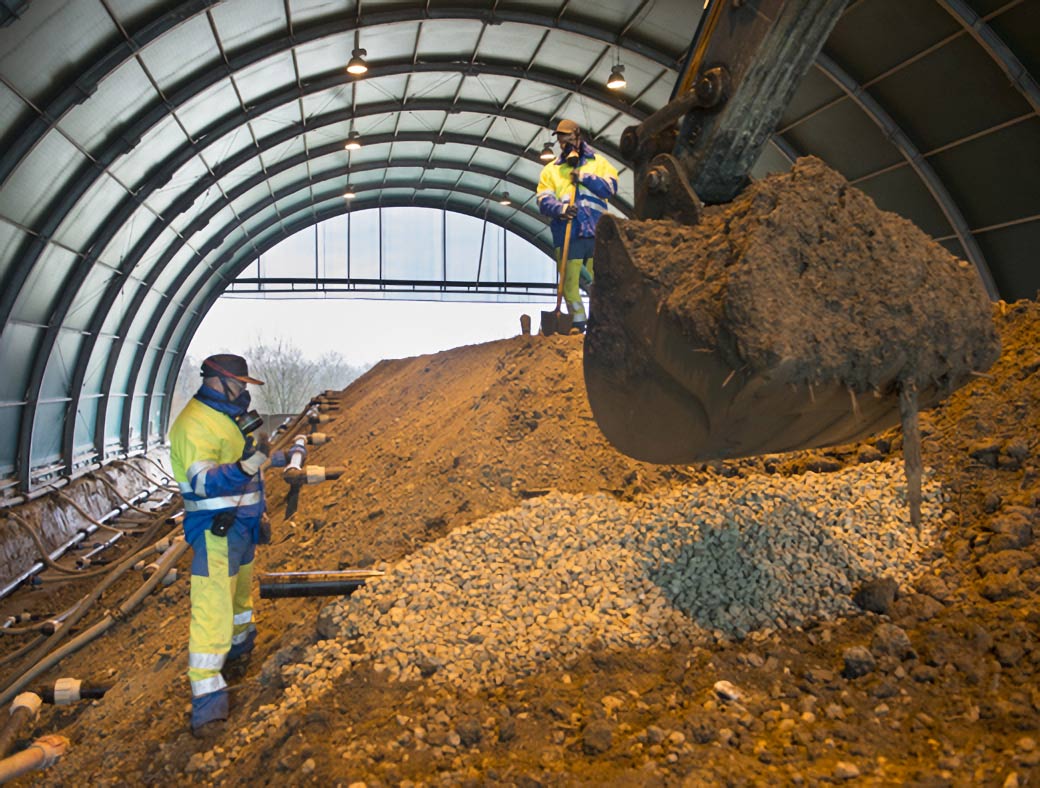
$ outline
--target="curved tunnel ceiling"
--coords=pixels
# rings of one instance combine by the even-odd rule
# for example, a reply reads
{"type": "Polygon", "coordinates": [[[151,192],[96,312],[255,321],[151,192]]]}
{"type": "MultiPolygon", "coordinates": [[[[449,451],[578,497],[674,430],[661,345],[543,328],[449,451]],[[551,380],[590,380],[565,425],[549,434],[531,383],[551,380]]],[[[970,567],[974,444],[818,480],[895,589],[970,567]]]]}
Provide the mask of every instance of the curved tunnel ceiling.
{"type": "MultiPolygon", "coordinates": [[[[0,399],[0,489],[30,491],[55,476],[162,442],[168,398],[180,360],[202,317],[237,274],[262,252],[298,230],[349,210],[413,204],[486,218],[548,251],[548,229],[534,206],[540,151],[558,117],[574,117],[621,170],[621,190],[611,210],[629,214],[634,184],[617,148],[623,130],[667,103],[699,19],[699,3],[682,0],[522,0],[453,2],[393,0],[76,0],[61,5],[35,0],[0,24],[0,318],[0,352],[5,372],[0,399]],[[343,71],[353,48],[366,48],[369,73],[358,79],[343,71]],[[629,86],[617,93],[603,87],[613,63],[623,62],[629,86]],[[342,143],[353,129],[365,140],[362,150],[348,154],[342,143]],[[341,196],[348,182],[360,196],[350,205],[341,196]],[[497,196],[508,189],[513,205],[498,205],[497,196]]],[[[1040,177],[1040,3],[1028,0],[852,0],[786,113],[753,174],[784,170],[797,155],[817,154],[887,209],[899,212],[975,266],[994,298],[1033,297],[1040,285],[1040,177]]]]}

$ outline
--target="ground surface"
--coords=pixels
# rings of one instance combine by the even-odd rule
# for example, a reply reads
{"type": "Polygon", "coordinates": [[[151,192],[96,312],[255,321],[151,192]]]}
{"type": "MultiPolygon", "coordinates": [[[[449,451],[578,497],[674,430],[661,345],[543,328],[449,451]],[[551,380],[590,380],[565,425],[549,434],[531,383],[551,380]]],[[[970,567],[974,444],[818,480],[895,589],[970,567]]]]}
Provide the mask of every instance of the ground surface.
{"type": "MultiPolygon", "coordinates": [[[[259,709],[285,703],[287,670],[317,641],[322,599],[258,600],[259,649],[243,675],[231,677],[233,711],[225,741],[198,742],[187,731],[189,693],[186,678],[187,584],[181,581],[153,595],[136,616],[61,665],[61,674],[115,683],[103,700],[63,709],[46,708],[33,733],[62,733],[73,742],[67,756],[32,784],[597,785],[671,785],[851,782],[860,784],[1027,785],[1040,782],[1040,567],[1040,456],[1040,308],[1025,302],[998,312],[1004,355],[989,372],[922,417],[925,462],[948,493],[940,544],[926,556],[926,572],[891,599],[880,593],[867,612],[781,632],[655,649],[591,648],[561,664],[494,689],[458,688],[420,679],[401,683],[363,663],[330,679],[331,689],[290,714],[272,731],[250,730],[259,709]],[[846,652],[856,646],[877,652],[874,666],[856,679],[843,677],[846,652]],[[738,688],[740,700],[724,701],[714,687],[722,679],[738,688]],[[905,631],[910,645],[903,648],[886,623],[905,631]]],[[[625,501],[655,489],[700,483],[721,475],[825,473],[899,453],[896,431],[857,446],[701,466],[665,467],[635,463],[608,447],[591,418],[581,381],[581,337],[519,338],[379,365],[341,394],[340,416],[324,427],[335,439],[312,453],[309,463],[347,466],[343,478],[302,492],[300,510],[289,524],[280,515],[287,489],[273,473],[269,487],[276,543],[258,556],[259,571],[388,566],[456,529],[552,489],[575,493],[607,492],[625,501]]]]}

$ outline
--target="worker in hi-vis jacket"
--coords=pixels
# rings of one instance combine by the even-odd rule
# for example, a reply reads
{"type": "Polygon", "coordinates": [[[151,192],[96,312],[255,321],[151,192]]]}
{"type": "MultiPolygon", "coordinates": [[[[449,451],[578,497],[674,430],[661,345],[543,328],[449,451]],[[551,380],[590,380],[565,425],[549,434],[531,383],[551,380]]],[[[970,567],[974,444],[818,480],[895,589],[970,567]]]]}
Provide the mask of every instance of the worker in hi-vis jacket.
{"type": "Polygon", "coordinates": [[[563,296],[574,327],[583,332],[587,321],[580,290],[593,282],[593,254],[596,223],[607,207],[607,201],[618,191],[618,171],[606,158],[596,153],[583,138],[581,128],[573,121],[565,119],[558,122],[555,132],[561,153],[556,159],[547,163],[542,170],[537,190],[536,198],[540,213],[553,219],[550,226],[558,265],[567,245],[564,273],[563,296]],[[570,238],[567,240],[567,226],[572,223],[570,238]]]}
{"type": "Polygon", "coordinates": [[[221,672],[226,663],[246,657],[252,650],[256,636],[252,606],[251,585],[255,547],[263,541],[262,531],[266,531],[265,500],[260,469],[272,450],[266,433],[246,434],[259,425],[259,417],[251,410],[247,384],[263,385],[261,381],[249,376],[246,360],[237,355],[221,354],[207,357],[202,364],[202,385],[175,420],[169,434],[172,469],[184,499],[184,536],[193,549],[188,671],[192,694],[191,728],[194,735],[206,738],[223,730],[229,707],[227,684],[221,672]]]}

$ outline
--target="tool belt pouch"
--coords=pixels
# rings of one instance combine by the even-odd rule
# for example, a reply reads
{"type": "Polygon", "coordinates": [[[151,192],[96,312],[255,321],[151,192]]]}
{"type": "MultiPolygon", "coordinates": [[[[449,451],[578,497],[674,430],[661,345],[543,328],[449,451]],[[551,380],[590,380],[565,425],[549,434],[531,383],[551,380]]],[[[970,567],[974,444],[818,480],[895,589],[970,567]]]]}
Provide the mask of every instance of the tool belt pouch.
{"type": "Polygon", "coordinates": [[[236,513],[234,510],[220,511],[215,515],[210,528],[212,535],[225,538],[236,520],[236,513]]]}
{"type": "Polygon", "coordinates": [[[271,522],[269,518],[265,513],[261,517],[259,524],[259,535],[257,543],[259,545],[269,545],[271,542],[271,522]]]}

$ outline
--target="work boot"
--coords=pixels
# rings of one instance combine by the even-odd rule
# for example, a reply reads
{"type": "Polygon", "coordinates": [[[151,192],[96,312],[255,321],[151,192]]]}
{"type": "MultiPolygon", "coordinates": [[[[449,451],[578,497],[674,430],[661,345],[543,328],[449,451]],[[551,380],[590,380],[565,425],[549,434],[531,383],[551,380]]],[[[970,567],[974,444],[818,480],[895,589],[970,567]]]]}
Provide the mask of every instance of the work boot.
{"type": "Polygon", "coordinates": [[[584,321],[573,323],[570,329],[569,334],[573,335],[586,333],[585,332],[586,323],[584,321]]]}

